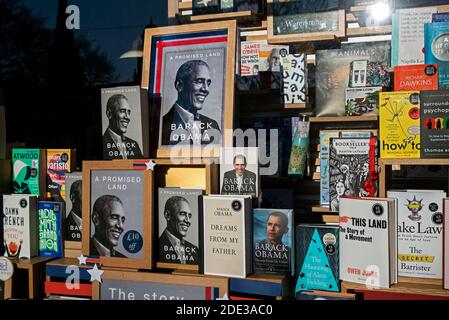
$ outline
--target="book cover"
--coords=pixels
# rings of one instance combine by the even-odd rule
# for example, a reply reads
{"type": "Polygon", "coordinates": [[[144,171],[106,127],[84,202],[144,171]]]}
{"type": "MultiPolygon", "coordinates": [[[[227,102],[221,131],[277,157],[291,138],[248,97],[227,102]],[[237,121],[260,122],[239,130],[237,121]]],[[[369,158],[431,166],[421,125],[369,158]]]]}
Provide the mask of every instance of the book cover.
{"type": "Polygon", "coordinates": [[[445,12],[441,13],[433,13],[432,16],[432,23],[435,22],[449,22],[449,13],[444,13],[445,12]]]}
{"type": "Polygon", "coordinates": [[[338,292],[340,291],[339,274],[339,226],[323,225],[298,225],[296,228],[296,273],[297,275],[295,289],[295,294],[304,290],[320,290],[338,292]]]}
{"type": "Polygon", "coordinates": [[[3,213],[4,233],[3,233],[5,249],[5,256],[13,258],[31,258],[38,255],[38,225],[37,202],[37,197],[29,195],[16,195],[3,195],[3,213]]]}
{"type": "Polygon", "coordinates": [[[353,87],[380,86],[388,87],[390,83],[389,65],[384,62],[374,62],[366,60],[357,60],[350,63],[349,87],[353,87]]]}
{"type": "Polygon", "coordinates": [[[259,41],[242,41],[240,47],[240,62],[241,68],[240,70],[241,76],[255,76],[259,74],[259,72],[272,71],[281,71],[280,66],[281,60],[287,57],[289,53],[289,46],[269,45],[266,40],[261,40],[259,41]]]}
{"type": "Polygon", "coordinates": [[[398,65],[423,64],[425,59],[423,52],[424,44],[424,24],[432,22],[432,14],[437,12],[437,7],[422,7],[418,8],[397,9],[392,16],[392,38],[391,42],[392,46],[391,57],[391,64],[393,67],[398,65]]]}
{"type": "Polygon", "coordinates": [[[345,116],[377,115],[379,114],[379,92],[382,91],[382,87],[361,87],[359,88],[347,88],[346,91],[345,116]]]}
{"type": "Polygon", "coordinates": [[[426,64],[438,64],[438,70],[439,88],[445,88],[449,87],[449,35],[448,37],[449,29],[449,22],[437,22],[433,23],[427,23],[424,25],[425,59],[426,64]]]}
{"type": "Polygon", "coordinates": [[[356,294],[344,293],[338,292],[340,293],[329,292],[318,290],[311,290],[309,291],[301,291],[296,293],[296,300],[356,300],[356,294]]]}
{"type": "Polygon", "coordinates": [[[39,256],[44,257],[51,257],[58,258],[63,257],[62,230],[62,223],[61,223],[64,210],[64,203],[59,201],[40,201],[38,204],[39,228],[39,256]]]}
{"type": "Polygon", "coordinates": [[[306,62],[306,55],[301,53],[302,54],[290,54],[283,58],[282,58],[281,62],[282,66],[283,84],[282,95],[283,93],[283,101],[285,104],[306,103],[307,84],[306,71],[307,73],[306,62]]]}
{"type": "Polygon", "coordinates": [[[76,158],[75,154],[75,150],[67,149],[47,149],[47,198],[52,198],[56,200],[60,200],[65,198],[65,178],[67,174],[72,171],[75,166],[74,162],[76,158]]]}
{"type": "Polygon", "coordinates": [[[434,64],[419,64],[415,65],[394,66],[394,91],[410,91],[433,90],[438,90],[438,65],[434,64]]]}
{"type": "Polygon", "coordinates": [[[378,188],[377,148],[377,137],[369,138],[330,138],[330,145],[329,170],[329,189],[330,211],[339,211],[339,201],[341,196],[372,197],[377,196],[378,188]]]}
{"type": "Polygon", "coordinates": [[[279,209],[253,209],[253,269],[254,273],[269,274],[294,274],[294,256],[292,251],[294,238],[294,233],[293,210],[279,209]]]}
{"type": "MultiPolygon", "coordinates": [[[[445,218],[447,219],[443,219],[444,223],[443,228],[443,258],[444,256],[443,265],[443,283],[444,289],[449,289],[449,245],[447,242],[449,238],[449,219],[445,218]]],[[[444,215],[446,218],[449,211],[449,198],[445,198],[443,201],[443,207],[444,215]]]]}
{"type": "Polygon", "coordinates": [[[439,190],[388,190],[387,197],[398,199],[398,276],[425,278],[442,279],[443,247],[443,200],[446,196],[446,192],[439,190]]]}
{"type": "Polygon", "coordinates": [[[4,240],[4,225],[3,227],[4,222],[3,205],[3,196],[0,196],[0,256],[3,256],[5,251],[4,240]]]}
{"type": "Polygon", "coordinates": [[[439,90],[437,91],[421,91],[420,96],[420,119],[421,123],[420,127],[421,137],[420,154],[421,158],[431,159],[442,158],[449,158],[449,90],[439,90]]]}
{"type": "Polygon", "coordinates": [[[383,198],[358,198],[342,197],[340,200],[340,232],[339,236],[340,254],[340,280],[363,284],[372,287],[389,288],[391,284],[397,282],[396,218],[395,207],[395,200],[383,198]]]}
{"type": "Polygon", "coordinates": [[[380,140],[380,158],[420,158],[420,100],[418,91],[405,91],[403,92],[380,92],[379,118],[380,140]]]}
{"type": "Polygon", "coordinates": [[[64,236],[64,240],[69,241],[78,241],[78,242],[82,240],[82,172],[73,172],[66,175],[65,184],[66,189],[65,198],[65,202],[66,206],[65,215],[63,226],[64,230],[63,232],[64,236]]]}
{"type": "MultiPolygon", "coordinates": [[[[316,50],[316,104],[317,108],[316,113],[317,116],[333,116],[345,114],[345,91],[349,83],[350,75],[350,64],[354,61],[366,61],[376,63],[384,69],[389,69],[390,65],[390,41],[379,41],[368,43],[354,43],[342,44],[339,49],[320,50],[316,50]]],[[[384,79],[374,72],[371,76],[367,74],[367,83],[371,83],[371,86],[381,86],[384,79]]]]}
{"type": "Polygon", "coordinates": [[[251,196],[220,196],[203,196],[201,215],[201,256],[200,273],[237,278],[245,278],[252,270],[252,219],[251,215],[252,209],[251,201],[251,196]]]}
{"type": "Polygon", "coordinates": [[[193,15],[211,14],[218,13],[220,10],[220,0],[193,0],[192,3],[192,11],[193,15]]]}
{"type": "Polygon", "coordinates": [[[13,180],[13,192],[17,194],[30,194],[38,196],[43,195],[45,191],[45,178],[46,172],[45,167],[46,163],[45,158],[45,150],[37,149],[13,149],[12,152],[13,180]]]}
{"type": "Polygon", "coordinates": [[[203,194],[203,190],[197,189],[169,188],[159,188],[158,193],[158,233],[159,239],[158,243],[159,251],[159,262],[178,264],[199,264],[199,196],[203,194]]]}

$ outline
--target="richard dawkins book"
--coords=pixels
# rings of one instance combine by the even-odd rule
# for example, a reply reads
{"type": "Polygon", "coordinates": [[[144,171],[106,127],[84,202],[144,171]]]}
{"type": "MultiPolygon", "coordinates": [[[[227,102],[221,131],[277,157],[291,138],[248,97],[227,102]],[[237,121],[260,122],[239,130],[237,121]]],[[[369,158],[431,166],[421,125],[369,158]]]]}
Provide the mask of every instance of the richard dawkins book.
{"type": "Polygon", "coordinates": [[[380,117],[379,122],[380,136],[380,158],[420,158],[420,106],[419,91],[405,91],[403,92],[380,92],[380,99],[379,113],[380,117]]]}
{"type": "Polygon", "coordinates": [[[63,251],[61,223],[64,209],[64,203],[61,201],[40,201],[38,204],[39,226],[39,256],[44,257],[49,257],[58,258],[63,257],[63,251]]]}
{"type": "Polygon", "coordinates": [[[403,91],[434,90],[438,90],[438,64],[419,64],[415,65],[395,66],[394,69],[394,91],[403,91]]]}
{"type": "Polygon", "coordinates": [[[360,198],[342,197],[340,200],[340,232],[339,236],[340,244],[340,280],[363,284],[374,287],[389,288],[391,284],[397,283],[397,231],[396,208],[397,204],[395,199],[381,198],[360,198]]]}
{"type": "Polygon", "coordinates": [[[446,192],[439,190],[392,190],[387,192],[388,198],[396,198],[398,202],[398,276],[425,278],[442,279],[443,250],[442,246],[443,242],[443,200],[446,196],[446,192]]]}
{"type": "Polygon", "coordinates": [[[295,248],[296,252],[296,277],[295,293],[305,290],[320,290],[338,292],[340,291],[339,276],[339,225],[309,225],[303,224],[296,227],[296,244],[295,248]]]}
{"type": "Polygon", "coordinates": [[[216,195],[212,196],[202,196],[200,215],[200,221],[201,229],[200,238],[201,254],[200,273],[238,278],[245,278],[252,270],[252,201],[251,196],[237,196],[216,195]]]}
{"type": "Polygon", "coordinates": [[[421,158],[449,158],[449,90],[440,90],[436,91],[421,91],[420,96],[420,102],[421,106],[420,111],[421,129],[421,145],[420,152],[421,158]]]}
{"type": "MultiPolygon", "coordinates": [[[[443,255],[444,259],[443,270],[443,280],[444,278],[443,284],[445,289],[449,289],[449,243],[448,245],[449,238],[449,221],[448,219],[444,219],[443,238],[443,255]]],[[[444,214],[446,217],[449,212],[449,198],[445,198],[443,201],[444,214]]]]}
{"type": "Polygon", "coordinates": [[[203,190],[197,189],[169,188],[159,188],[158,204],[159,212],[158,217],[159,233],[158,231],[159,240],[158,244],[159,248],[159,262],[177,264],[188,264],[199,265],[199,196],[203,194],[203,190]]]}
{"type": "Polygon", "coordinates": [[[269,274],[294,274],[294,254],[293,250],[294,233],[293,210],[283,209],[253,209],[253,269],[254,273],[269,274]]]}
{"type": "Polygon", "coordinates": [[[438,64],[438,70],[439,88],[449,88],[449,22],[436,22],[434,23],[427,23],[424,25],[425,59],[425,63],[430,64],[438,64]]]}
{"type": "Polygon", "coordinates": [[[71,172],[75,166],[74,163],[76,158],[75,154],[75,150],[69,149],[47,149],[47,198],[52,198],[57,200],[61,200],[65,198],[65,180],[67,173],[71,172]]]}
{"type": "Polygon", "coordinates": [[[19,195],[3,195],[3,212],[5,256],[13,258],[31,258],[38,255],[38,225],[37,202],[37,197],[29,195],[19,195]]]}
{"type": "Polygon", "coordinates": [[[13,193],[20,194],[29,194],[39,196],[44,196],[46,191],[45,185],[46,183],[46,151],[43,149],[13,149],[12,152],[13,180],[13,193]]]}

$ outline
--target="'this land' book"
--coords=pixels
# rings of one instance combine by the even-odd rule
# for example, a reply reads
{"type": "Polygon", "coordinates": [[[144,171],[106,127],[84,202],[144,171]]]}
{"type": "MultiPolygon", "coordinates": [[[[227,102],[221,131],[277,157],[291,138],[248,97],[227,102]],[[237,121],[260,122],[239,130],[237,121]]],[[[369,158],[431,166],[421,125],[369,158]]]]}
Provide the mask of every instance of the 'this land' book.
{"type": "Polygon", "coordinates": [[[43,257],[50,257],[59,258],[64,256],[62,240],[62,222],[61,224],[64,208],[64,203],[59,201],[40,201],[38,205],[39,225],[39,255],[43,257]]]}
{"type": "Polygon", "coordinates": [[[46,151],[42,149],[13,149],[12,152],[13,180],[13,192],[17,194],[29,194],[38,196],[42,196],[45,194],[46,170],[46,151]]]}
{"type": "Polygon", "coordinates": [[[271,274],[293,274],[294,270],[293,266],[294,262],[294,257],[292,252],[294,236],[293,210],[281,209],[253,209],[253,267],[254,273],[271,274]]]}
{"type": "Polygon", "coordinates": [[[424,27],[425,45],[425,63],[430,64],[438,64],[438,70],[439,88],[449,87],[449,22],[436,22],[434,23],[426,23],[424,27]]]}
{"type": "Polygon", "coordinates": [[[394,91],[433,90],[438,90],[438,65],[434,64],[420,64],[416,65],[396,66],[394,68],[394,91]]]}
{"type": "Polygon", "coordinates": [[[71,172],[75,166],[74,167],[75,158],[75,150],[69,149],[47,149],[47,198],[52,198],[58,200],[65,199],[65,180],[67,173],[71,172]]]}

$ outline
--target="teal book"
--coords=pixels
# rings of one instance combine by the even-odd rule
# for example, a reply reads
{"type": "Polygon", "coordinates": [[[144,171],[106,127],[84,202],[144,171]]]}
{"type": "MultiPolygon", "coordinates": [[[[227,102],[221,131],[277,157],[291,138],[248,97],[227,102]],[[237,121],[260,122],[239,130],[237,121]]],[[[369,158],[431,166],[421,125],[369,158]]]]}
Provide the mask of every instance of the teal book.
{"type": "Polygon", "coordinates": [[[340,292],[339,275],[339,225],[311,225],[301,224],[296,227],[296,277],[295,294],[304,290],[316,290],[340,292]]]}
{"type": "Polygon", "coordinates": [[[426,23],[424,31],[425,53],[425,64],[438,64],[438,76],[439,88],[449,88],[449,22],[439,22],[437,23],[426,23]]]}
{"type": "Polygon", "coordinates": [[[12,156],[13,180],[13,193],[18,194],[29,194],[39,196],[45,192],[45,178],[46,172],[45,161],[46,163],[45,151],[41,149],[12,149],[12,156]]]}

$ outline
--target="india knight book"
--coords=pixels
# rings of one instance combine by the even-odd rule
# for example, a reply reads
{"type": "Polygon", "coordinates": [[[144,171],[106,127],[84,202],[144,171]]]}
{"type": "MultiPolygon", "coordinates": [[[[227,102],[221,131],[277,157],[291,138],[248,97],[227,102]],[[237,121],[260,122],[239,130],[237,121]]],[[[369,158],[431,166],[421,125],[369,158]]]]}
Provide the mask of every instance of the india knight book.
{"type": "Polygon", "coordinates": [[[64,203],[61,201],[40,201],[38,204],[39,226],[39,255],[42,257],[48,257],[59,258],[64,256],[62,237],[62,218],[64,210],[64,203]]]}

